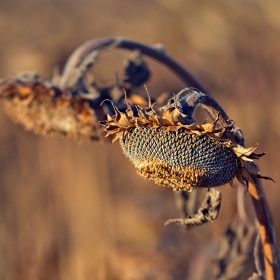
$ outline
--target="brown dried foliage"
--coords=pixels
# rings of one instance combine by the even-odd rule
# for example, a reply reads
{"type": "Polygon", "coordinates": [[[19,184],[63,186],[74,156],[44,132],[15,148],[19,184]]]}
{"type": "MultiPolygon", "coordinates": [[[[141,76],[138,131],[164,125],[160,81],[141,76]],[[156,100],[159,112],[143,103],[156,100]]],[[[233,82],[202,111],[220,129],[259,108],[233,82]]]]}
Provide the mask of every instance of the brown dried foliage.
{"type": "Polygon", "coordinates": [[[213,188],[210,188],[206,195],[201,207],[197,210],[197,212],[192,215],[187,215],[187,218],[170,219],[165,222],[165,225],[172,224],[170,223],[175,223],[179,225],[187,228],[191,228],[197,226],[202,225],[208,222],[213,222],[217,219],[221,205],[221,192],[218,191],[213,188]]]}
{"type": "Polygon", "coordinates": [[[38,134],[54,136],[57,135],[66,137],[77,141],[96,140],[102,139],[103,134],[98,124],[97,116],[103,115],[101,109],[97,112],[91,108],[87,99],[80,97],[74,97],[70,91],[60,89],[49,81],[33,73],[24,73],[15,77],[5,80],[0,83],[0,97],[3,101],[4,107],[7,114],[14,122],[19,123],[26,129],[38,134]]]}

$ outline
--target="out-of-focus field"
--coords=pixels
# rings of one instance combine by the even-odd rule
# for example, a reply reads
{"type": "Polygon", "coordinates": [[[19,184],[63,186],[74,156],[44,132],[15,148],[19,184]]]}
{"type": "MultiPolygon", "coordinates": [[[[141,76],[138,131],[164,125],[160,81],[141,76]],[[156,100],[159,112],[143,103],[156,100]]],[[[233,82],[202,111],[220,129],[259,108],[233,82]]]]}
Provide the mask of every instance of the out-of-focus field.
{"type": "MultiPolygon", "coordinates": [[[[46,279],[77,280],[142,280],[201,279],[204,267],[209,265],[220,236],[233,217],[236,189],[227,185],[220,189],[223,194],[222,208],[218,221],[186,232],[175,226],[164,227],[165,219],[178,217],[172,191],[155,185],[136,175],[134,168],[123,155],[118,145],[85,143],[80,145],[65,139],[37,136],[12,123],[1,110],[0,119],[0,279],[11,280],[41,280],[46,279]]],[[[181,0],[103,1],[99,0],[13,1],[1,0],[0,5],[0,77],[4,78],[25,70],[34,70],[43,76],[51,77],[54,65],[62,67],[69,54],[80,44],[89,39],[110,36],[122,36],[151,45],[162,42],[169,54],[191,71],[243,130],[249,146],[259,142],[259,152],[269,152],[258,163],[262,173],[275,179],[276,183],[264,182],[265,191],[273,216],[277,239],[280,246],[279,200],[280,196],[280,153],[279,149],[280,127],[280,2],[276,0],[267,1],[257,0],[213,1],[181,0]]],[[[147,85],[153,96],[165,91],[176,92],[184,85],[165,69],[152,62],[153,76],[147,85]]],[[[124,54],[117,52],[115,56],[110,54],[101,59],[95,73],[100,82],[105,83],[114,79],[115,71],[121,69],[124,54]]],[[[250,199],[248,194],[244,200],[250,206],[250,199]]]]}

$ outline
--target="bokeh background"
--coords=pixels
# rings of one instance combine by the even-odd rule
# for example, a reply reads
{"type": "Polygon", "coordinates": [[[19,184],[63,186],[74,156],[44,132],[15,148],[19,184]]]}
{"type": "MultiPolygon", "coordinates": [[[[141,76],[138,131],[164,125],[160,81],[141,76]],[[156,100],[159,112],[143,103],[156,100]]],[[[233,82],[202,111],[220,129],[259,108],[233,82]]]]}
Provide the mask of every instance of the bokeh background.
{"type": "MultiPolygon", "coordinates": [[[[236,189],[229,186],[222,187],[223,200],[221,212],[217,222],[187,231],[175,226],[164,227],[165,219],[178,217],[172,191],[155,185],[136,175],[134,168],[123,155],[118,145],[85,143],[81,145],[65,139],[37,136],[12,123],[1,110],[0,125],[0,279],[11,280],[17,279],[122,280],[156,279],[160,280],[183,279],[203,279],[203,268],[210,264],[220,237],[232,219],[236,200],[236,189]]],[[[170,54],[190,71],[216,99],[243,130],[248,146],[259,143],[259,151],[269,153],[258,162],[262,174],[273,177],[277,183],[265,182],[264,187],[274,220],[277,239],[280,246],[280,224],[278,220],[280,190],[278,185],[280,181],[279,169],[280,163],[279,141],[280,135],[280,78],[280,30],[280,1],[244,0],[227,1],[185,0],[130,0],[78,0],[34,0],[18,1],[0,0],[0,77],[4,78],[25,70],[33,70],[46,77],[51,78],[54,65],[62,68],[67,58],[78,45],[90,39],[111,36],[121,36],[151,45],[162,43],[170,54]]],[[[147,86],[152,94],[158,95],[165,91],[176,92],[184,86],[173,74],[149,60],[153,75],[147,86]]],[[[118,52],[103,56],[95,70],[95,74],[101,84],[114,80],[114,73],[122,68],[122,60],[128,53],[118,52]]],[[[247,194],[244,199],[250,213],[250,198],[247,194]]]]}

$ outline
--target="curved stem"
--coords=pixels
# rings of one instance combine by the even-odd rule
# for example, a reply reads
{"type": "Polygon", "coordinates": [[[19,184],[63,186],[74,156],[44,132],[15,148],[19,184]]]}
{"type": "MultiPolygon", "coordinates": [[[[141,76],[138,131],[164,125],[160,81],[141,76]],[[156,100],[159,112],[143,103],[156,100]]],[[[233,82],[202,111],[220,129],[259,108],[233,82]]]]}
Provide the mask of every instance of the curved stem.
{"type": "Polygon", "coordinates": [[[201,92],[196,90],[190,89],[185,89],[178,93],[179,97],[179,102],[184,114],[189,115],[187,116],[192,117],[197,106],[201,105],[207,110],[211,117],[215,120],[218,116],[218,114],[220,115],[219,120],[221,126],[226,126],[230,124],[231,123],[228,116],[227,115],[223,108],[219,105],[217,101],[207,94],[201,92]],[[185,96],[181,97],[181,96],[185,92],[185,96]]]}
{"type": "Polygon", "coordinates": [[[279,265],[280,263],[276,243],[274,231],[271,216],[269,210],[262,188],[259,178],[252,178],[255,183],[249,183],[249,187],[248,189],[251,196],[255,212],[257,219],[261,237],[263,247],[265,267],[266,273],[266,279],[276,280],[280,280],[280,269],[279,265]]]}
{"type": "Polygon", "coordinates": [[[138,49],[144,54],[154,59],[168,67],[174,73],[187,85],[198,89],[205,93],[207,92],[196,79],[178,63],[174,60],[162,49],[155,48],[144,45],[133,41],[118,37],[113,38],[104,38],[93,40],[88,41],[83,44],[74,51],[68,60],[65,67],[61,78],[60,85],[63,88],[67,87],[67,85],[73,76],[76,67],[78,67],[85,57],[89,54],[94,51],[104,51],[113,49],[117,48],[121,49],[134,50],[138,49]]]}

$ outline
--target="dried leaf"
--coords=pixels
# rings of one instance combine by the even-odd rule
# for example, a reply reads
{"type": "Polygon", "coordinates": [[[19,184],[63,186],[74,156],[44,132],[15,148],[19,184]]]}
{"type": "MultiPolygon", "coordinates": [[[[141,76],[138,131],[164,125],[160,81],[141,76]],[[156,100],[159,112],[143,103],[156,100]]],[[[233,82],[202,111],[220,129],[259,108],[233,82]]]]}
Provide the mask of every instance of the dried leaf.
{"type": "Polygon", "coordinates": [[[238,280],[245,268],[248,261],[251,256],[252,252],[252,245],[254,241],[255,231],[254,227],[247,218],[243,220],[238,214],[235,219],[229,226],[223,236],[221,243],[220,251],[215,259],[213,264],[214,274],[214,279],[225,280],[238,280]]]}
{"type": "Polygon", "coordinates": [[[165,222],[165,226],[166,225],[173,223],[189,228],[196,226],[198,226],[210,221],[213,222],[217,219],[219,212],[221,204],[221,193],[213,188],[211,188],[207,193],[204,201],[201,207],[196,214],[186,217],[187,218],[170,219],[165,222]]]}

